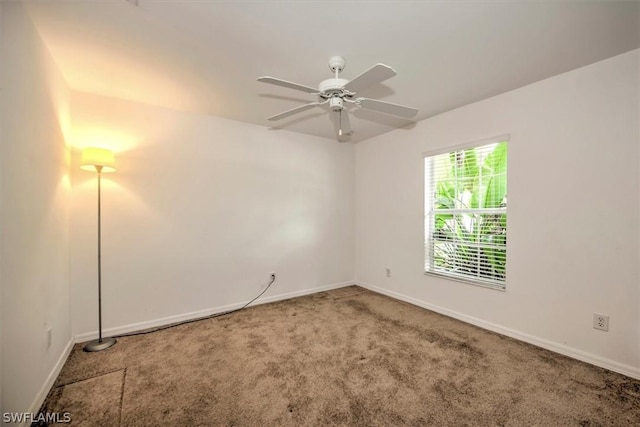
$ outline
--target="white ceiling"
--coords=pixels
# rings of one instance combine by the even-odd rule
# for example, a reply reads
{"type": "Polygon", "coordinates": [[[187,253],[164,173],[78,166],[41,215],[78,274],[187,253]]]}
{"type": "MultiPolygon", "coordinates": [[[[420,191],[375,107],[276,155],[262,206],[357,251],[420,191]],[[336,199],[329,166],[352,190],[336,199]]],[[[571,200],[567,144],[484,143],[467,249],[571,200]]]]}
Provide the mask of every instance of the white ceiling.
{"type": "MultiPolygon", "coordinates": [[[[358,94],[420,109],[415,121],[498,94],[640,47],[640,6],[639,2],[595,1],[500,2],[492,1],[233,1],[139,0],[138,8],[125,0],[24,1],[36,26],[72,89],[192,112],[208,114],[271,127],[266,117],[314,100],[312,95],[255,81],[258,76],[268,75],[312,86],[332,76],[327,66],[329,56],[340,55],[347,59],[347,66],[341,76],[349,80],[379,61],[393,67],[399,75],[358,94]]],[[[363,110],[352,110],[353,142],[357,142],[402,126],[411,129],[410,121],[363,110]]],[[[283,129],[335,139],[334,130],[325,111],[316,108],[277,123],[283,129]]]]}

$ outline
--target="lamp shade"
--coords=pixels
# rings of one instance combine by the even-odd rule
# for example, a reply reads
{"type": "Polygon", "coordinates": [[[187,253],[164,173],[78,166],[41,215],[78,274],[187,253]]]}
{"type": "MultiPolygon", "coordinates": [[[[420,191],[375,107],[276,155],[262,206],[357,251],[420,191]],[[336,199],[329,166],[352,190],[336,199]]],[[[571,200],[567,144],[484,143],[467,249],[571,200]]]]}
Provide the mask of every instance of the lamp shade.
{"type": "Polygon", "coordinates": [[[115,161],[113,152],[108,149],[93,147],[89,147],[82,150],[82,159],[80,168],[84,170],[96,172],[115,172],[115,161]]]}

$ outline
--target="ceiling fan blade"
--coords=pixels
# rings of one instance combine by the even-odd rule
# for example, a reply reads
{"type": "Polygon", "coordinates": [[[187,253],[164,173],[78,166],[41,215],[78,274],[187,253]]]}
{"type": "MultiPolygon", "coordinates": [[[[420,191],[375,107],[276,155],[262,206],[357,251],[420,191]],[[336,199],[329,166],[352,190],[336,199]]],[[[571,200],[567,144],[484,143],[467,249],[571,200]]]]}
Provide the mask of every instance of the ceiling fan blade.
{"type": "Polygon", "coordinates": [[[378,63],[350,81],[343,87],[347,91],[356,93],[367,87],[377,83],[379,83],[396,75],[397,73],[390,67],[384,64],[378,63]]]}
{"type": "Polygon", "coordinates": [[[356,98],[356,104],[363,108],[384,113],[409,119],[413,117],[418,113],[417,109],[410,107],[391,103],[382,101],[365,98],[356,98]]]}
{"type": "Polygon", "coordinates": [[[272,84],[285,87],[292,89],[314,94],[320,93],[317,88],[312,88],[312,87],[299,84],[268,76],[260,77],[257,80],[261,82],[272,84]]]}
{"type": "Polygon", "coordinates": [[[290,116],[313,108],[322,104],[323,103],[315,102],[299,106],[294,108],[283,112],[274,116],[268,118],[269,121],[276,121],[290,116]]]}

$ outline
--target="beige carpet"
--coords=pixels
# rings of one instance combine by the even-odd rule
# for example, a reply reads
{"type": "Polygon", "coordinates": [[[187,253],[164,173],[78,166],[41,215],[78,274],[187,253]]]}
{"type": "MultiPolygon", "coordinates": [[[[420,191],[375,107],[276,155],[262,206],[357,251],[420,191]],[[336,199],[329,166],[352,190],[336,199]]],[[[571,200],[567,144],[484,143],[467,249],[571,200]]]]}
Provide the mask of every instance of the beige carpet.
{"type": "Polygon", "coordinates": [[[117,345],[100,353],[84,353],[81,345],[76,345],[42,408],[47,412],[71,412],[72,425],[119,426],[410,426],[509,425],[565,426],[640,425],[640,381],[558,355],[363,289],[353,286],[294,299],[252,307],[225,317],[201,321],[146,335],[118,339],[117,345]]]}

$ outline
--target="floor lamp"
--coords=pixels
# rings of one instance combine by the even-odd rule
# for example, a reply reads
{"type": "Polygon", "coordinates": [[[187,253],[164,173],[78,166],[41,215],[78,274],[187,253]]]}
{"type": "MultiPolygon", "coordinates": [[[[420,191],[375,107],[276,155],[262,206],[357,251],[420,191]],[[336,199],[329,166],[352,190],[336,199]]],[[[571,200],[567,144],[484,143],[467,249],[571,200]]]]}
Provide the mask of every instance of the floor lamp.
{"type": "Polygon", "coordinates": [[[117,341],[113,338],[103,338],[102,333],[101,287],[101,174],[107,172],[115,172],[115,162],[113,152],[107,149],[90,147],[83,150],[82,155],[81,169],[97,173],[98,191],[97,219],[98,229],[98,324],[99,338],[86,344],[83,351],[94,352],[103,350],[113,346],[117,341]]]}

